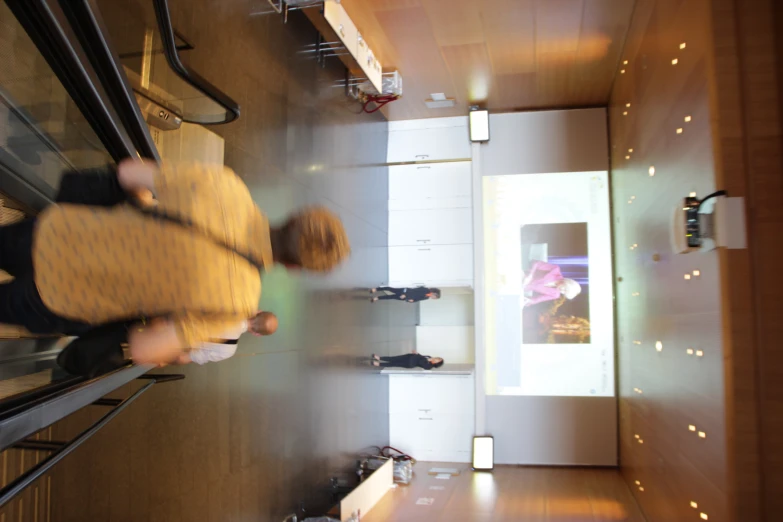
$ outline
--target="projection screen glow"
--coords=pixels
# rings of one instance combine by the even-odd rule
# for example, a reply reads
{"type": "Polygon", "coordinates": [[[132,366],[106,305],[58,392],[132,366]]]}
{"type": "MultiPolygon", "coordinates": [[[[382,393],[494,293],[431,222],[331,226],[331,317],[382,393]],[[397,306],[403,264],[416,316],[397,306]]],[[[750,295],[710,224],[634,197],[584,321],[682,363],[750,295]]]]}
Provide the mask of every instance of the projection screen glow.
{"type": "Polygon", "coordinates": [[[576,172],[570,173],[487,176],[483,177],[483,208],[484,218],[486,389],[488,395],[562,396],[614,396],[614,340],[609,192],[607,172],[576,172]]]}

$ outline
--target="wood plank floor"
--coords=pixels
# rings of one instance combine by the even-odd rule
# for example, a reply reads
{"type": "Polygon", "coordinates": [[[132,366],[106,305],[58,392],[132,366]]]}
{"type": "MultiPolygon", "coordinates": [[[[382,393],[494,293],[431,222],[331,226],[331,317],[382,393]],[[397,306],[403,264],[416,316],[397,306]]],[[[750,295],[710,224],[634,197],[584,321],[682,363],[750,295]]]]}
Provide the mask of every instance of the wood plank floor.
{"type": "Polygon", "coordinates": [[[644,522],[644,517],[617,469],[556,468],[501,466],[490,473],[473,471],[465,465],[419,462],[415,467],[415,477],[411,484],[392,489],[371,512],[361,519],[365,522],[619,522],[644,522]],[[458,468],[461,474],[446,481],[426,473],[433,466],[458,468]]]}

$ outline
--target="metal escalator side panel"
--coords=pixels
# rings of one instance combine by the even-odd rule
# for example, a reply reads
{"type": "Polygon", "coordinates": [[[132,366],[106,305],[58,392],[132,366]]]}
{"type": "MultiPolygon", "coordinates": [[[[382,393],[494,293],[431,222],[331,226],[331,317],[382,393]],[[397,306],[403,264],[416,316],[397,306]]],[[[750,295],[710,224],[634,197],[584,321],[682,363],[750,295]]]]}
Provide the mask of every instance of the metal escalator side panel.
{"type": "Polygon", "coordinates": [[[157,128],[163,131],[170,131],[179,129],[182,123],[182,118],[177,114],[158,103],[143,95],[136,91],[135,96],[136,100],[148,124],[157,128]]]}
{"type": "Polygon", "coordinates": [[[136,149],[144,157],[160,161],[159,155],[140,108],[137,103],[130,84],[124,73],[118,56],[111,44],[105,26],[98,9],[92,0],[59,0],[61,7],[86,53],[91,64],[98,74],[106,92],[130,136],[136,149]]]}

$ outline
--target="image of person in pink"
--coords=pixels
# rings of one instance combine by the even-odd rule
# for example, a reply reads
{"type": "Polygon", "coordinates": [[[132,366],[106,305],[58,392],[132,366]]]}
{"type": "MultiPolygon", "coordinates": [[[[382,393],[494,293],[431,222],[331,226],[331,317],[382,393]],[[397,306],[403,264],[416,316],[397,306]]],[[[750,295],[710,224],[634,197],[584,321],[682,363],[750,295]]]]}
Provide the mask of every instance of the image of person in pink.
{"type": "Polygon", "coordinates": [[[582,290],[580,284],[572,279],[564,278],[558,266],[540,261],[535,261],[533,265],[523,281],[523,306],[527,307],[544,302],[555,300],[563,296],[570,301],[580,294],[582,290]]]}

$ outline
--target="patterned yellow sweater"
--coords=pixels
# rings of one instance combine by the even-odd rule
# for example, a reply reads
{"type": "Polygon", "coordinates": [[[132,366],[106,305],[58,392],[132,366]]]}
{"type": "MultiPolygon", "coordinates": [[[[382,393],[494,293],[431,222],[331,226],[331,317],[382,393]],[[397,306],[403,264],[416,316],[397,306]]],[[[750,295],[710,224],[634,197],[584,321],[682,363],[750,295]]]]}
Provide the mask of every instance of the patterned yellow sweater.
{"type": "MultiPolygon", "coordinates": [[[[33,257],[36,283],[44,303],[54,312],[66,318],[96,324],[145,316],[169,316],[174,320],[184,345],[189,348],[233,327],[256,311],[261,292],[260,271],[247,260],[209,239],[202,233],[145,215],[128,205],[105,208],[70,205],[54,205],[39,216],[34,238],[33,257]]],[[[269,270],[273,262],[268,221],[254,203],[245,184],[229,169],[219,165],[179,164],[162,166],[155,180],[157,211],[186,218],[199,230],[221,239],[240,252],[248,254],[269,270]]]]}

